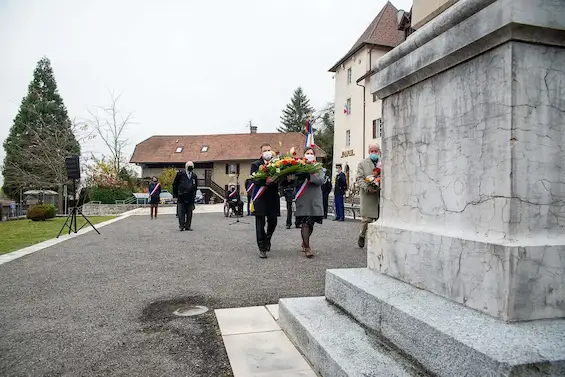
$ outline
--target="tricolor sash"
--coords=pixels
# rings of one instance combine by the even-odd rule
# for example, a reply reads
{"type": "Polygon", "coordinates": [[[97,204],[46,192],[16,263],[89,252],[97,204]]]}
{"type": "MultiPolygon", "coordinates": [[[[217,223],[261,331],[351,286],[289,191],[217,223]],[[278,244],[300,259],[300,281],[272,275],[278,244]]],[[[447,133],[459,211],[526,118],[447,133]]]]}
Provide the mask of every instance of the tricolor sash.
{"type": "Polygon", "coordinates": [[[154,194],[160,186],[160,183],[157,183],[157,184],[152,191],[151,190],[150,196],[153,196],[154,194]]]}
{"type": "Polygon", "coordinates": [[[259,197],[263,195],[267,188],[266,186],[260,186],[256,191],[251,200],[250,209],[250,211],[254,213],[255,211],[254,203],[259,197]]]}
{"type": "Polygon", "coordinates": [[[247,189],[246,191],[248,194],[252,191],[255,186],[254,182],[253,184],[252,182],[247,189]]]}
{"type": "Polygon", "coordinates": [[[229,198],[232,198],[234,195],[235,197],[236,191],[235,189],[234,191],[233,191],[229,194],[229,198]]]}
{"type": "Polygon", "coordinates": [[[296,200],[302,196],[305,191],[307,186],[309,182],[309,180],[305,180],[299,189],[297,191],[294,200],[296,200]]]}

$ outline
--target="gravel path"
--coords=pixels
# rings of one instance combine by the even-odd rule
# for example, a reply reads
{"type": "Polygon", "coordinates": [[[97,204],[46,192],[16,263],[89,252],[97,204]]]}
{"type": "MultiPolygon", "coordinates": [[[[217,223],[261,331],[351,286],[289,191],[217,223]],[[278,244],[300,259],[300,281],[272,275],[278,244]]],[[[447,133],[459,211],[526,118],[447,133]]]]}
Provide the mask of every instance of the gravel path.
{"type": "Polygon", "coordinates": [[[220,214],[198,214],[193,221],[194,232],[178,232],[175,216],[163,216],[153,221],[143,216],[133,216],[101,229],[102,236],[92,232],[0,266],[0,376],[43,375],[79,376],[102,375],[142,376],[232,376],[213,311],[197,317],[176,317],[171,313],[182,304],[205,305],[211,309],[272,304],[282,297],[323,295],[325,269],[331,268],[366,266],[366,254],[355,246],[359,222],[327,222],[316,226],[311,244],[317,256],[309,261],[301,255],[298,229],[286,230],[281,216],[268,260],[259,259],[254,239],[254,217],[243,218],[251,224],[226,225],[233,221],[220,214]]]}

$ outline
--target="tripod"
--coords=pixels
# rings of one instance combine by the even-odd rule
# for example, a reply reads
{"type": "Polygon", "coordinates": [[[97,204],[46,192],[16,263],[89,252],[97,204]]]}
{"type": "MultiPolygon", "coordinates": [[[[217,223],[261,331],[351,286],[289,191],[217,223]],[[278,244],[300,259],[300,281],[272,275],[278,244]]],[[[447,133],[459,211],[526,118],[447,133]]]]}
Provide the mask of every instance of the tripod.
{"type": "MultiPolygon", "coordinates": [[[[250,225],[250,223],[244,221],[240,221],[240,218],[243,217],[243,208],[242,211],[238,214],[236,214],[236,221],[233,222],[227,225],[231,225],[238,224],[238,223],[250,225]]],[[[239,189],[239,175],[237,175],[236,182],[236,189],[239,189]]],[[[228,210],[229,212],[229,208],[228,206],[228,210]]]]}
{"type": "Polygon", "coordinates": [[[87,222],[84,224],[77,230],[77,218],[78,210],[76,200],[77,202],[76,195],[76,181],[77,180],[73,179],[73,195],[74,201],[72,210],[67,217],[65,222],[62,227],[57,237],[58,239],[62,233],[64,228],[67,227],[69,228],[68,235],[72,232],[77,233],[85,226],[88,224],[99,234],[101,234],[81,211],[80,214],[85,220],[87,222]]]}

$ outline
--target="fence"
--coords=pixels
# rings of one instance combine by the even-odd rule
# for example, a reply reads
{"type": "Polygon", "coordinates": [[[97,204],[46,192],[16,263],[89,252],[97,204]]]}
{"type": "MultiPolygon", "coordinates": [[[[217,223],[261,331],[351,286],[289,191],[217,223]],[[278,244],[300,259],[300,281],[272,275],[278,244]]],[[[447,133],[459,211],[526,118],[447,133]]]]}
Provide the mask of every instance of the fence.
{"type": "Polygon", "coordinates": [[[18,219],[26,217],[27,211],[28,206],[24,204],[11,202],[12,203],[4,203],[0,205],[0,221],[5,221],[18,219]]]}

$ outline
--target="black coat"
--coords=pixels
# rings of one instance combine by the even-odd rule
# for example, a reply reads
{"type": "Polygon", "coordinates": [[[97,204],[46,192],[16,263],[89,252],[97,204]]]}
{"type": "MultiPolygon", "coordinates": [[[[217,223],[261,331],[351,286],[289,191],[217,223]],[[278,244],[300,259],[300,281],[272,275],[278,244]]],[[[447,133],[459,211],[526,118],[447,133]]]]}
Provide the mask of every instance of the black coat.
{"type": "Polygon", "coordinates": [[[151,182],[148,188],[148,191],[150,195],[150,203],[153,204],[158,204],[160,200],[161,187],[159,184],[159,186],[153,195],[151,195],[151,193],[157,184],[158,183],[155,183],[151,182]]]}
{"type": "Polygon", "coordinates": [[[347,181],[345,173],[341,172],[341,173],[337,174],[336,179],[334,191],[334,195],[344,195],[347,189],[347,181]]]}
{"type": "MultiPolygon", "coordinates": [[[[254,207],[254,212],[256,216],[267,216],[269,217],[280,216],[280,207],[279,186],[275,181],[268,185],[267,186],[265,181],[257,181],[252,182],[256,185],[253,190],[253,195],[254,197],[260,187],[265,186],[268,187],[263,194],[253,203],[254,207]]],[[[262,158],[251,163],[251,168],[250,173],[252,174],[258,171],[260,166],[264,164],[264,160],[262,158]]]]}
{"type": "Polygon", "coordinates": [[[190,203],[194,203],[197,190],[197,176],[193,171],[191,174],[191,179],[189,179],[186,170],[180,170],[177,174],[174,180],[173,185],[173,197],[178,198],[179,202],[190,203]]]}
{"type": "Polygon", "coordinates": [[[285,178],[280,184],[280,188],[282,192],[282,194],[287,202],[291,202],[294,198],[295,192],[295,181],[289,181],[289,180],[285,178]]]}
{"type": "Polygon", "coordinates": [[[331,192],[332,188],[332,184],[330,179],[327,177],[324,178],[325,182],[321,185],[323,195],[328,196],[331,192]]]}

